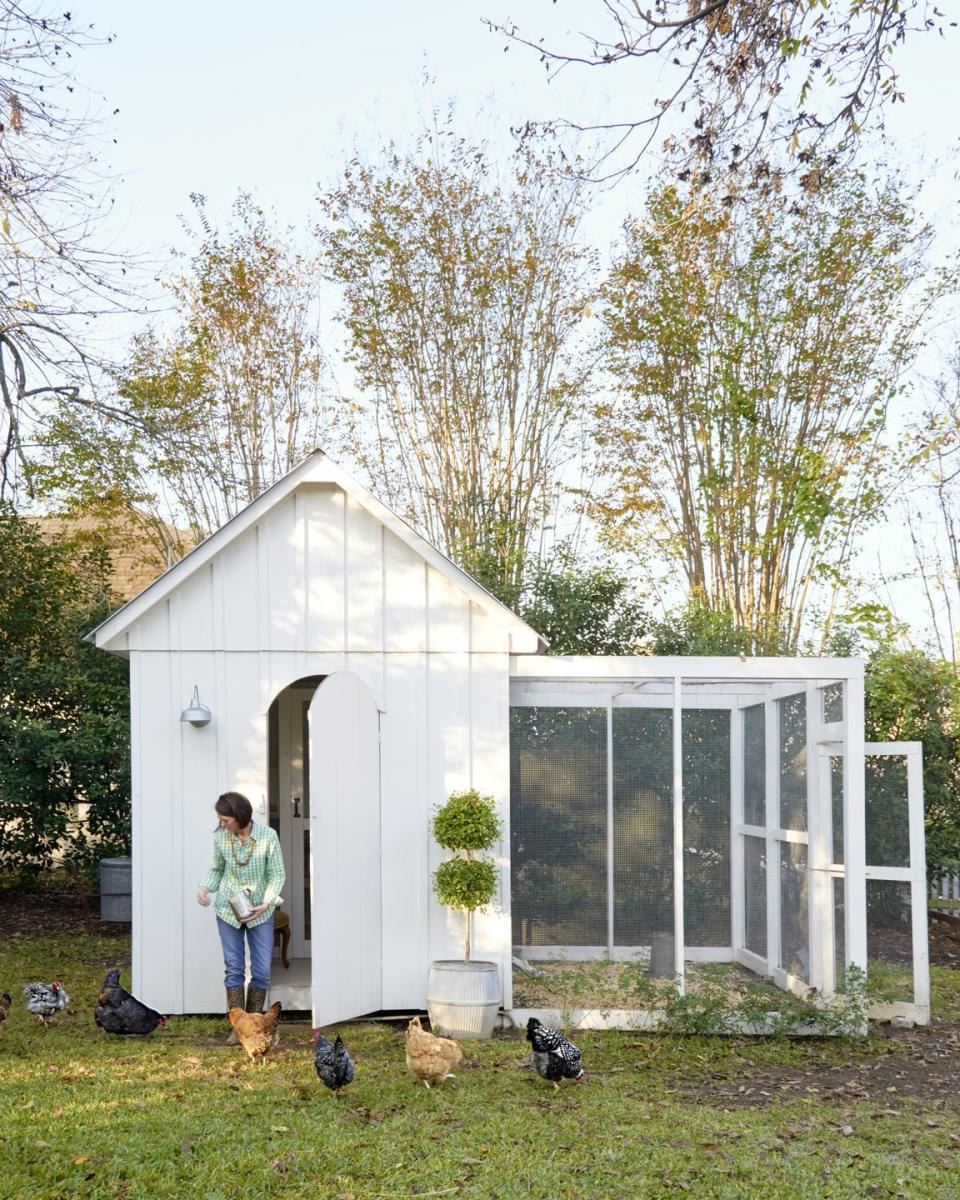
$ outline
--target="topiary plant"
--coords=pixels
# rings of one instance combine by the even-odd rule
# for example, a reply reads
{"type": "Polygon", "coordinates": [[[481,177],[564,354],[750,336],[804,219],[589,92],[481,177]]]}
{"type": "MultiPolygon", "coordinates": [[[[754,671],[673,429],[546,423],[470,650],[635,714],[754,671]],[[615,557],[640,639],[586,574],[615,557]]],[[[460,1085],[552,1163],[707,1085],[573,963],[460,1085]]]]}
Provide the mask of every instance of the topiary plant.
{"type": "Polygon", "coordinates": [[[452,793],[447,802],[435,810],[432,823],[433,837],[442,848],[459,852],[456,856],[443,862],[433,874],[433,890],[440,904],[463,913],[465,922],[465,961],[470,962],[473,913],[489,904],[496,892],[497,874],[494,862],[486,855],[474,856],[477,852],[489,850],[500,837],[502,826],[492,797],[482,795],[475,789],[452,793]]]}

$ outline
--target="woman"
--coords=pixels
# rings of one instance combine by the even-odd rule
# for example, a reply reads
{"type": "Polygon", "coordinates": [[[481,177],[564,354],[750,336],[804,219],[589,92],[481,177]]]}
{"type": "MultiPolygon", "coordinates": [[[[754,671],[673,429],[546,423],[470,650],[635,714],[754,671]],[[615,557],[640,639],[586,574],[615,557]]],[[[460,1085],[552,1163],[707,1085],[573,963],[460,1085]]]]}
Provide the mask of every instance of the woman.
{"type": "Polygon", "coordinates": [[[250,1012],[262,1012],[270,984],[273,941],[273,911],[282,899],[280,894],[285,880],[285,871],[279,841],[275,830],[252,819],[252,807],[247,798],[235,791],[220,795],[215,805],[220,827],[215,833],[213,866],[198,886],[197,901],[204,907],[210,906],[212,893],[217,893],[216,909],[217,924],[224,957],[227,1010],[238,1007],[250,1012]],[[246,892],[253,910],[242,920],[237,917],[228,899],[240,891],[246,892]],[[244,943],[245,937],[250,949],[250,986],[244,999],[245,959],[244,943]]]}

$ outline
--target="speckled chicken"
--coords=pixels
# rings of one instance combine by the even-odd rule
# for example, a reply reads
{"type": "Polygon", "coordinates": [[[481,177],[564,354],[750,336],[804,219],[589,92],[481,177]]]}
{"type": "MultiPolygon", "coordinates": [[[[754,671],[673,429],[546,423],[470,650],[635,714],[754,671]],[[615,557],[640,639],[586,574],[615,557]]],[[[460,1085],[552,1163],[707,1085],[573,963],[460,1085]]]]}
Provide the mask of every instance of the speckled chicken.
{"type": "Polygon", "coordinates": [[[4,1031],[5,1026],[10,1007],[12,1003],[12,997],[7,993],[3,993],[0,997],[0,1034],[4,1031]]]}
{"type": "Polygon", "coordinates": [[[31,982],[24,986],[23,991],[26,1001],[27,1011],[36,1015],[43,1025],[47,1026],[51,1018],[68,1007],[71,1000],[58,979],[49,984],[38,982],[31,982]]]}
{"type": "Polygon", "coordinates": [[[333,1091],[338,1098],[343,1088],[353,1081],[355,1074],[354,1064],[338,1033],[333,1044],[318,1031],[313,1033],[314,1063],[317,1075],[327,1088],[333,1091]]]}
{"type": "Polygon", "coordinates": [[[578,1047],[563,1037],[559,1030],[544,1025],[536,1018],[532,1017],[528,1020],[526,1038],[531,1043],[533,1065],[538,1075],[552,1083],[555,1089],[559,1088],[560,1080],[568,1077],[579,1083],[583,1077],[582,1055],[578,1047]]]}
{"type": "Polygon", "coordinates": [[[119,984],[120,968],[111,971],[107,974],[98,997],[98,1003],[94,1011],[95,1023],[106,1032],[125,1036],[136,1035],[147,1035],[166,1022],[166,1017],[145,1005],[119,984]]]}
{"type": "Polygon", "coordinates": [[[462,1046],[455,1040],[436,1036],[422,1029],[420,1018],[416,1017],[409,1022],[406,1034],[406,1062],[408,1067],[425,1085],[429,1089],[432,1082],[439,1082],[449,1077],[453,1077],[452,1068],[460,1062],[463,1056],[462,1046]]]}
{"type": "Polygon", "coordinates": [[[232,1008],[228,1014],[228,1018],[240,1044],[241,1044],[251,1060],[262,1063],[267,1053],[277,1042],[279,1038],[278,1023],[282,1005],[277,1000],[266,1013],[248,1013],[238,1007],[232,1008]]]}

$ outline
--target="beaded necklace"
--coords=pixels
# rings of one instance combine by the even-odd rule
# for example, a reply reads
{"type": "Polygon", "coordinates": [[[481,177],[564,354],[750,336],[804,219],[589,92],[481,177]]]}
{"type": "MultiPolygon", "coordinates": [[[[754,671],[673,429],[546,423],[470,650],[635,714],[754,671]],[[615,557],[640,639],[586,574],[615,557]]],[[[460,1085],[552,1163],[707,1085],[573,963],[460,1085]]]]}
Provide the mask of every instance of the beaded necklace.
{"type": "Polygon", "coordinates": [[[235,835],[231,837],[231,852],[234,863],[238,868],[243,868],[250,864],[256,845],[256,840],[251,836],[247,839],[250,844],[246,858],[242,859],[239,856],[237,850],[237,842],[241,840],[235,835]]]}

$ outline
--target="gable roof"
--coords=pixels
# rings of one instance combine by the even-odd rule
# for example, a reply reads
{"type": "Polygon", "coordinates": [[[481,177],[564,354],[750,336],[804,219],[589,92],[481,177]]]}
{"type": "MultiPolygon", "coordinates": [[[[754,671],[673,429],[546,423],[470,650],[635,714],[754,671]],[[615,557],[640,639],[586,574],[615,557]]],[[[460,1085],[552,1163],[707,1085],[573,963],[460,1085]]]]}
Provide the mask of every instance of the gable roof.
{"type": "Polygon", "coordinates": [[[340,488],[483,609],[504,620],[524,643],[530,644],[530,650],[515,649],[514,653],[541,653],[547,646],[546,640],[528,625],[471,576],[419,534],[405,521],[382,503],[318,448],[310,455],[88,634],[84,640],[104,649],[138,620],[220,552],[231,542],[260,521],[270,509],[305,483],[330,483],[340,488]]]}

